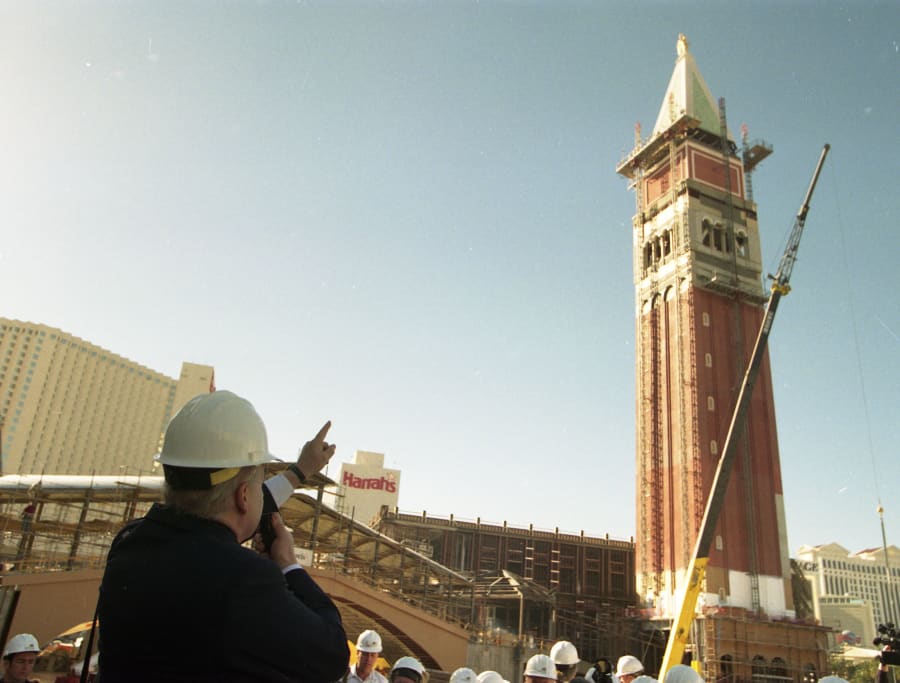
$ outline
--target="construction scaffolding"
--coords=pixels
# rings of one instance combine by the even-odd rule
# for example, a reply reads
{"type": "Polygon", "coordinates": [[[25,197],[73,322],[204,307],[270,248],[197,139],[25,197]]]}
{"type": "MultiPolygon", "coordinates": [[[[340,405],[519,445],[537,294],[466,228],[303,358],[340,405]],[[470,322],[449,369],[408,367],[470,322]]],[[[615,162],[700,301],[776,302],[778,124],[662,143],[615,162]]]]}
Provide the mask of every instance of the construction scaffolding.
{"type": "MultiPolygon", "coordinates": [[[[470,633],[469,641],[518,649],[547,648],[557,636],[575,641],[587,656],[611,656],[641,645],[641,629],[623,615],[634,603],[633,542],[564,533],[452,520],[452,532],[445,521],[421,515],[409,516],[443,536],[469,539],[468,544],[442,546],[430,536],[401,532],[397,526],[373,529],[323,504],[324,490],[336,483],[317,474],[303,491],[297,491],[280,509],[287,526],[292,529],[301,562],[312,568],[338,574],[470,633]],[[464,547],[463,553],[474,563],[460,571],[446,557],[464,547]]],[[[162,477],[113,476],[103,477],[11,475],[0,477],[0,561],[3,565],[3,585],[15,585],[17,576],[102,568],[113,537],[125,523],[144,514],[162,495],[162,477]]],[[[365,605],[344,598],[338,603],[349,629],[382,623],[365,605]]],[[[386,637],[395,656],[412,653],[402,631],[386,637]]],[[[384,513],[396,522],[407,515],[384,513]]]]}
{"type": "Polygon", "coordinates": [[[479,602],[473,623],[479,632],[492,632],[512,641],[549,644],[558,639],[566,639],[574,643],[584,658],[606,656],[631,650],[644,642],[640,627],[626,618],[624,613],[635,604],[634,542],[549,530],[472,520],[402,512],[383,507],[375,525],[378,530],[472,580],[479,600],[490,597],[486,603],[479,602]],[[500,600],[500,586],[511,586],[505,601],[500,600]]]}

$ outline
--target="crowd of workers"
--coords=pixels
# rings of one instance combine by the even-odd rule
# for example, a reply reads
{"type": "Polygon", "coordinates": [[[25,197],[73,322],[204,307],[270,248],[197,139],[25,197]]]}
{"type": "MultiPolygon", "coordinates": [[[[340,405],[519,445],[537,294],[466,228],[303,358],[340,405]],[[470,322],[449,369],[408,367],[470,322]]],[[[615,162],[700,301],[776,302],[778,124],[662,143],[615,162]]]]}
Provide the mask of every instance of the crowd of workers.
{"type": "MultiPolygon", "coordinates": [[[[402,656],[381,672],[377,667],[383,642],[376,630],[366,630],[357,637],[355,661],[350,662],[349,645],[338,609],[296,560],[293,537],[277,510],[303,482],[321,470],[335,453],[335,445],[326,441],[330,421],[300,449],[298,460],[281,473],[264,480],[265,464],[272,462],[264,423],[248,401],[226,390],[192,398],[168,423],[159,457],[165,475],[164,502],[153,505],[145,516],[126,525],[112,542],[100,590],[95,623],[99,623],[99,682],[104,683],[242,683],[252,681],[279,683],[427,683],[426,667],[414,656],[402,656]]],[[[521,675],[524,683],[704,683],[693,668],[681,665],[670,668],[661,682],[646,675],[641,661],[629,654],[619,658],[614,672],[609,660],[601,659],[579,677],[580,656],[572,643],[560,640],[548,653],[530,656],[521,675]]],[[[10,639],[3,650],[1,683],[29,683],[40,648],[33,634],[19,634],[10,639]]],[[[449,683],[509,683],[497,671],[476,671],[464,667],[453,672],[449,683]]],[[[83,659],[90,661],[90,644],[83,659]]]]}

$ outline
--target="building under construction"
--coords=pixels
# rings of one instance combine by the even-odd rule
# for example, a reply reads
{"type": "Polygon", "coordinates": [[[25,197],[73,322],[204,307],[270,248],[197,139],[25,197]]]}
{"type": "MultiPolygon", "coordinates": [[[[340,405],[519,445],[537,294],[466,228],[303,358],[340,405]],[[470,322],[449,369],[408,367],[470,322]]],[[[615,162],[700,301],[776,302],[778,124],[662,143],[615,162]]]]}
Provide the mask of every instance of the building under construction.
{"type": "Polygon", "coordinates": [[[627,541],[545,530],[484,523],[479,518],[474,521],[405,513],[383,507],[374,525],[376,529],[472,580],[479,598],[475,619],[480,628],[514,634],[519,640],[541,645],[542,641],[565,639],[574,643],[583,659],[645,650],[644,640],[624,618],[627,609],[635,604],[634,543],[627,541]]]}
{"type": "MultiPolygon", "coordinates": [[[[749,175],[772,150],[763,143],[749,143],[745,135],[740,149],[726,125],[724,102],[715,103],[684,38],[679,36],[674,70],[653,130],[645,140],[637,126],[635,148],[616,169],[631,181],[638,207],[632,223],[637,336],[636,523],[637,588],[643,608],[641,614],[657,628],[667,629],[676,611],[713,480],[741,384],[768,298],[763,288],[760,238],[749,175]]],[[[702,662],[704,678],[797,680],[824,667],[825,649],[821,629],[797,623],[790,588],[790,572],[771,374],[766,356],[757,378],[726,496],[719,516],[700,600],[702,610],[694,624],[693,655],[702,662]]]]}

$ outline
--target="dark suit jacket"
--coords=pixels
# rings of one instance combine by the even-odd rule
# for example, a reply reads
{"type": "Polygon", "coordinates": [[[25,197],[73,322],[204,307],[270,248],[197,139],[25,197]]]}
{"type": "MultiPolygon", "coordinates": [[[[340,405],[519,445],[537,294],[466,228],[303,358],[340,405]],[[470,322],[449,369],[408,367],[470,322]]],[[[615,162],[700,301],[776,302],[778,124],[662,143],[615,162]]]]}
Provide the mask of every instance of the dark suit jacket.
{"type": "Polygon", "coordinates": [[[99,609],[100,680],[104,683],[156,681],[237,683],[251,681],[289,683],[336,681],[346,671],[349,655],[346,637],[336,606],[302,568],[285,574],[271,561],[239,545],[232,531],[218,522],[180,514],[163,505],[154,505],[145,517],[127,526],[112,545],[100,590],[99,609]]]}

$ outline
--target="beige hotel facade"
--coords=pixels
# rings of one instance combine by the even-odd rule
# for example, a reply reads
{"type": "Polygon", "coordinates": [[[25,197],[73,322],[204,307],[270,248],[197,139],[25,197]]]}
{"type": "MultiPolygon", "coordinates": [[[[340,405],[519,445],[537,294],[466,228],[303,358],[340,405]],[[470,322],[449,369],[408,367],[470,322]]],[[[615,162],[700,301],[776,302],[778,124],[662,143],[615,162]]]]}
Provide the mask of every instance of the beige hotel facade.
{"type": "Polygon", "coordinates": [[[153,454],[158,451],[165,426],[172,415],[193,396],[214,390],[214,370],[211,366],[183,363],[180,376],[172,378],[56,328],[0,317],[0,466],[3,474],[158,474],[153,467],[153,454]]]}

